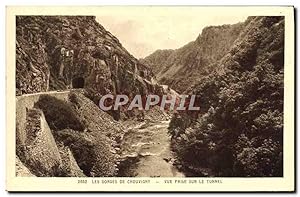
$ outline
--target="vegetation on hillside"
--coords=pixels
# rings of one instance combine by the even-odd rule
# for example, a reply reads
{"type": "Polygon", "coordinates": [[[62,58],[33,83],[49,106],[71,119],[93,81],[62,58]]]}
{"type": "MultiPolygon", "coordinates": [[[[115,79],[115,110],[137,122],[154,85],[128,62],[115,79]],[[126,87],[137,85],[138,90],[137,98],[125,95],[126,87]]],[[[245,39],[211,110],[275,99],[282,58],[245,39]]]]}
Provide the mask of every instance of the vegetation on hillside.
{"type": "Polygon", "coordinates": [[[284,17],[249,17],[245,23],[247,25],[228,54],[218,62],[215,70],[206,77],[201,78],[200,82],[191,87],[187,92],[200,95],[201,99],[201,112],[197,118],[193,119],[186,114],[176,114],[172,119],[170,126],[173,149],[178,154],[178,162],[184,171],[190,172],[194,176],[249,176],[253,177],[266,176],[283,176],[282,168],[283,164],[283,100],[284,86],[283,82],[284,60],[284,17]]]}

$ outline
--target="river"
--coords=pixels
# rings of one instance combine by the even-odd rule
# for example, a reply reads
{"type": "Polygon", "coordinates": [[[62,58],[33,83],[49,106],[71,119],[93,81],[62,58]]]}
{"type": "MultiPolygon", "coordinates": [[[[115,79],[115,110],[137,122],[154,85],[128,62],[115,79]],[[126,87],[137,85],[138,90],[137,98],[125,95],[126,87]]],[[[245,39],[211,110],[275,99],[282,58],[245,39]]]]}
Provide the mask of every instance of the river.
{"type": "Polygon", "coordinates": [[[169,121],[157,121],[155,122],[143,122],[128,129],[128,130],[124,136],[121,148],[122,152],[121,159],[122,157],[122,161],[119,167],[119,176],[134,177],[184,177],[184,174],[178,171],[178,170],[173,164],[175,160],[174,155],[170,147],[170,137],[168,134],[168,129],[169,121]]]}

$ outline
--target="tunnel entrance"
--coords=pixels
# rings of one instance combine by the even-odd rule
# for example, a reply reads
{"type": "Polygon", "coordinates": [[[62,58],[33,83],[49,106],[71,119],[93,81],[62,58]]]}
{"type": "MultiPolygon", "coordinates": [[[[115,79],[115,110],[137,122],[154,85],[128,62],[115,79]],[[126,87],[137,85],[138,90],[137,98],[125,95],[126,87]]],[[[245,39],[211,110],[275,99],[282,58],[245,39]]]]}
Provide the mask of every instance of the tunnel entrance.
{"type": "Polygon", "coordinates": [[[83,77],[77,77],[79,78],[74,78],[72,81],[72,88],[84,88],[84,82],[85,82],[83,77]]]}

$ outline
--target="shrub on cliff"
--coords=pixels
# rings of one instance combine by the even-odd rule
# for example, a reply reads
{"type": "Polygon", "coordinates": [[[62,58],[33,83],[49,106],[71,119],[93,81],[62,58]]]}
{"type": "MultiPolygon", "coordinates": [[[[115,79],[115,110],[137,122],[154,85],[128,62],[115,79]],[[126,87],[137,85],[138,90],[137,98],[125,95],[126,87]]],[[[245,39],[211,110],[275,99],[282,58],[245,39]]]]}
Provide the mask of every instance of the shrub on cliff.
{"type": "Polygon", "coordinates": [[[50,128],[53,130],[57,130],[68,129],[66,128],[82,131],[84,130],[84,125],[82,124],[80,119],[72,108],[67,102],[48,95],[42,95],[39,100],[35,105],[43,111],[50,128]]]}

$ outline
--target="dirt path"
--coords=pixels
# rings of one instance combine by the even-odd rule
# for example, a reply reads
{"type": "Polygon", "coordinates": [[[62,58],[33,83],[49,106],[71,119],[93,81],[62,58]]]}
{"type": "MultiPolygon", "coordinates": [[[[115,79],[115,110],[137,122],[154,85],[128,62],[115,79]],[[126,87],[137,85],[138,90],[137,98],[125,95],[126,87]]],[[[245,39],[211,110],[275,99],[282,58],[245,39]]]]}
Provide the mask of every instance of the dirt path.
{"type": "Polygon", "coordinates": [[[121,156],[124,160],[120,166],[120,176],[127,176],[150,177],[184,177],[184,174],[178,171],[174,165],[173,167],[174,158],[174,154],[170,148],[170,137],[168,134],[168,129],[169,121],[161,121],[153,123],[142,123],[128,130],[123,139],[122,150],[122,156],[121,156]]]}

